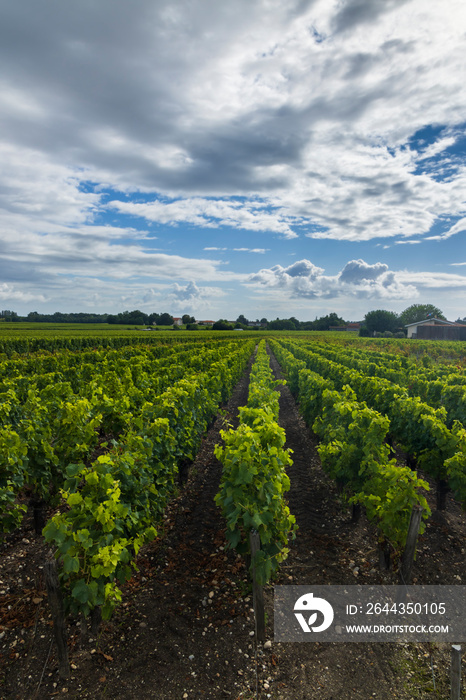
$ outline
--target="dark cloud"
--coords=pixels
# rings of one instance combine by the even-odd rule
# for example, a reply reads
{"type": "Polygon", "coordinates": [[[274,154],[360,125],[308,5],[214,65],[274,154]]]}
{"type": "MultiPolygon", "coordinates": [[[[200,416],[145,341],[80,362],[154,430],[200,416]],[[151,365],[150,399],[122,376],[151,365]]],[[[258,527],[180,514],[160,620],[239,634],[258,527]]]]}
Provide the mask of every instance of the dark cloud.
{"type": "Polygon", "coordinates": [[[355,26],[374,22],[382,15],[398,8],[405,4],[410,2],[410,0],[346,0],[342,7],[332,20],[333,28],[335,33],[352,30],[355,26]]]}

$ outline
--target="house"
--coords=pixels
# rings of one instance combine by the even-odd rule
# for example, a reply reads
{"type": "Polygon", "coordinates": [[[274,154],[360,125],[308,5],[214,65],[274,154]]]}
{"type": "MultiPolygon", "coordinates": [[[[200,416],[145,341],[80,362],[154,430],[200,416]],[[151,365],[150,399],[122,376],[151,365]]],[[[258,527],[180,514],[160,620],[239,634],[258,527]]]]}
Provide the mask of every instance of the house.
{"type": "Polygon", "coordinates": [[[346,330],[349,331],[359,331],[361,327],[362,323],[360,322],[348,322],[346,326],[346,330]]]}
{"type": "Polygon", "coordinates": [[[183,325],[182,318],[180,317],[173,317],[173,325],[179,326],[183,325]]]}
{"type": "Polygon", "coordinates": [[[424,320],[406,325],[407,334],[407,338],[432,339],[465,339],[462,337],[466,330],[466,326],[434,317],[431,317],[424,320]],[[465,329],[465,331],[461,331],[460,329],[465,329]]]}

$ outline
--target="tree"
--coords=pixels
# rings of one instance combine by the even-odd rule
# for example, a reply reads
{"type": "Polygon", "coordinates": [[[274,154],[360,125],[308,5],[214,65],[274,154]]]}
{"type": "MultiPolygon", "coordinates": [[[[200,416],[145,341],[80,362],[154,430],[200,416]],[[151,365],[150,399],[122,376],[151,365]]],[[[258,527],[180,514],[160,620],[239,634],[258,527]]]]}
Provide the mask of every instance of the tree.
{"type": "Polygon", "coordinates": [[[445,320],[446,319],[441,310],[437,307],[431,304],[413,304],[402,312],[399,317],[400,325],[404,326],[409,324],[418,322],[424,320],[430,316],[445,320]]]}
{"type": "Polygon", "coordinates": [[[323,316],[315,320],[312,324],[312,329],[314,330],[323,331],[328,330],[332,326],[336,326],[345,325],[344,319],[338,316],[336,312],[331,312],[329,315],[323,316]]]}
{"type": "Polygon", "coordinates": [[[213,330],[233,330],[233,326],[230,324],[224,319],[219,320],[213,324],[212,329],[213,330]]]}
{"type": "Polygon", "coordinates": [[[365,325],[370,333],[377,332],[383,333],[385,331],[394,331],[399,327],[400,323],[398,315],[394,312],[383,310],[375,310],[367,313],[365,317],[365,325]]]}
{"type": "Polygon", "coordinates": [[[245,325],[247,326],[249,322],[247,318],[242,314],[237,318],[236,322],[240,324],[245,325]]]}
{"type": "Polygon", "coordinates": [[[278,319],[277,319],[268,323],[268,330],[297,330],[294,320],[290,319],[278,319]]]}
{"type": "Polygon", "coordinates": [[[139,310],[132,311],[125,311],[116,315],[108,315],[106,321],[110,324],[144,325],[147,325],[149,321],[149,317],[143,312],[139,310]]]}
{"type": "Polygon", "coordinates": [[[4,310],[0,313],[0,317],[4,319],[7,322],[17,322],[19,319],[18,315],[16,312],[9,310],[4,310]]]}
{"type": "Polygon", "coordinates": [[[173,317],[168,313],[166,312],[162,313],[157,321],[157,324],[163,326],[169,326],[173,325],[174,321],[173,317]]]}
{"type": "Polygon", "coordinates": [[[182,317],[182,323],[185,324],[191,324],[195,323],[195,319],[194,317],[189,315],[190,314],[184,314],[182,317]]]}

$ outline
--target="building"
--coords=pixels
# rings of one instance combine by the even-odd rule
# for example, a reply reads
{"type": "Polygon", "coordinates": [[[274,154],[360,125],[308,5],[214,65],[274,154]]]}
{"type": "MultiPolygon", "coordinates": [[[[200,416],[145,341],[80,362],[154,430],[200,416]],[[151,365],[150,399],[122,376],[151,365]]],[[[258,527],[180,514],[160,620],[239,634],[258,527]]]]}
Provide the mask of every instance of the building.
{"type": "Polygon", "coordinates": [[[456,340],[466,340],[466,325],[448,321],[432,317],[419,322],[408,324],[405,327],[407,331],[407,337],[414,339],[433,339],[456,340]]]}

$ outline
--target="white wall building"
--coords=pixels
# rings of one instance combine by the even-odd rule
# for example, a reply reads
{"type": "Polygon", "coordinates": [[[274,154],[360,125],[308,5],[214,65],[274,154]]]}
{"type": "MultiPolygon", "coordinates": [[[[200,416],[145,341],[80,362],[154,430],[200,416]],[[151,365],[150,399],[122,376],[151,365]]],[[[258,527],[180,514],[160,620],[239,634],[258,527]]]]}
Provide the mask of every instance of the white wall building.
{"type": "Polygon", "coordinates": [[[438,325],[442,326],[455,326],[455,323],[433,317],[432,318],[428,318],[422,321],[417,322],[405,325],[405,327],[407,330],[407,338],[417,338],[417,330],[419,326],[429,325],[432,326],[438,325]]]}

